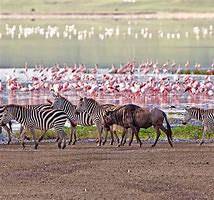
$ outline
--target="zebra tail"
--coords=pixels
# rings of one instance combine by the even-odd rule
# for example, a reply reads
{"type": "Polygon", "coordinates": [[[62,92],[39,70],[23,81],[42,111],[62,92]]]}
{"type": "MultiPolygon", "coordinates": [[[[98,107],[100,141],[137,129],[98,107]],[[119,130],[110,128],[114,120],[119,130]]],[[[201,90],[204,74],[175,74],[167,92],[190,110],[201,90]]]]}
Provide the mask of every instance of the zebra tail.
{"type": "Polygon", "coordinates": [[[164,117],[167,125],[167,131],[170,138],[172,141],[172,132],[171,127],[168,121],[167,116],[165,112],[163,112],[164,117]]]}

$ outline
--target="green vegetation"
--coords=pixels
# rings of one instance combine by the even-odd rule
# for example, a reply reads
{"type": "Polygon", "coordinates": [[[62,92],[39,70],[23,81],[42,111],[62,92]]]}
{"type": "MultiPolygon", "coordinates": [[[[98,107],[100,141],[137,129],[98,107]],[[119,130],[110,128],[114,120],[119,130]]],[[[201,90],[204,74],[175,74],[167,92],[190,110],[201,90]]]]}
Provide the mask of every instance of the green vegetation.
{"type": "MultiPolygon", "coordinates": [[[[197,126],[188,125],[184,126],[178,126],[172,129],[173,135],[173,139],[201,139],[202,135],[203,127],[201,126],[197,126]]],[[[97,137],[96,127],[94,126],[87,127],[85,126],[78,126],[77,129],[77,138],[80,139],[96,139],[97,137]]],[[[149,128],[147,129],[141,129],[140,132],[140,138],[143,139],[155,139],[156,135],[156,134],[153,128],[149,128]]],[[[49,130],[45,136],[45,139],[52,139],[56,138],[56,135],[54,131],[53,130],[49,130]]],[[[210,130],[205,138],[214,138],[214,136],[210,130]]],[[[69,133],[71,129],[67,128],[65,130],[67,134],[67,137],[70,137],[69,133]]],[[[166,139],[166,136],[163,132],[160,137],[160,139],[166,139]]],[[[120,137],[122,133],[120,128],[117,132],[120,137]]],[[[42,134],[38,131],[37,133],[37,137],[38,137],[42,134]]],[[[16,133],[15,135],[18,139],[19,135],[20,134],[16,133]]],[[[31,136],[28,132],[27,135],[31,137],[31,136]]],[[[108,138],[110,138],[110,134],[109,133],[108,138]]]]}
{"type": "Polygon", "coordinates": [[[0,13],[28,13],[45,14],[56,13],[60,14],[77,13],[83,13],[81,14],[90,13],[142,13],[159,12],[157,11],[166,12],[214,12],[213,0],[163,0],[138,0],[134,3],[128,3],[121,0],[92,0],[88,1],[84,0],[31,0],[20,0],[16,1],[12,0],[1,0],[0,5],[0,13]]]}

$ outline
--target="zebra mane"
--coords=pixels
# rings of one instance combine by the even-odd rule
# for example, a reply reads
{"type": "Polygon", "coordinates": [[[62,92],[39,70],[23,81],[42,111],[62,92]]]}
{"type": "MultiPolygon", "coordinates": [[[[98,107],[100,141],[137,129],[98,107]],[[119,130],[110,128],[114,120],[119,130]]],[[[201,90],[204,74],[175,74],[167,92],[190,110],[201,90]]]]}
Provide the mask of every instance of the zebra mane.
{"type": "Polygon", "coordinates": [[[22,105],[12,104],[7,104],[9,105],[5,105],[5,109],[10,108],[8,107],[12,107],[21,108],[19,107],[23,108],[23,106],[22,105]]]}
{"type": "Polygon", "coordinates": [[[76,108],[77,106],[70,101],[66,98],[60,95],[58,95],[58,98],[60,98],[65,102],[66,102],[72,106],[76,108]]]}

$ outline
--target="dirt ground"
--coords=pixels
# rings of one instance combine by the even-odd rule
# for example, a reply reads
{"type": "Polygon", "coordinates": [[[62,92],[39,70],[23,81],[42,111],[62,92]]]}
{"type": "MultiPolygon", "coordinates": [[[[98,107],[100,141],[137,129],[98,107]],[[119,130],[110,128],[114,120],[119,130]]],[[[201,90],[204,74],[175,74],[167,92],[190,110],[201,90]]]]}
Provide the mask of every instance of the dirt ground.
{"type": "Polygon", "coordinates": [[[151,144],[144,144],[141,148],[136,144],[119,148],[115,146],[106,145],[98,148],[95,143],[78,143],[74,146],[67,146],[65,150],[58,150],[56,143],[46,144],[39,145],[38,150],[34,150],[33,145],[27,144],[26,150],[22,150],[19,144],[5,145],[0,145],[0,199],[40,199],[44,200],[53,199],[135,199],[151,200],[166,199],[189,199],[214,199],[214,144],[210,143],[200,146],[197,144],[174,144],[174,148],[170,148],[168,144],[160,144],[159,142],[155,148],[150,147],[151,144]]]}

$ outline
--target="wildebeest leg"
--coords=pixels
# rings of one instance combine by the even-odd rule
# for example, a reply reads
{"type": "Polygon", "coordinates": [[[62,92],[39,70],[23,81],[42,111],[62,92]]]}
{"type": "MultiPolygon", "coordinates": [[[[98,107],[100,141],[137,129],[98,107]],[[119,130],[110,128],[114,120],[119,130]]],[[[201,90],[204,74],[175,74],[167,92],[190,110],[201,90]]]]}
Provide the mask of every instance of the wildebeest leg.
{"type": "Polygon", "coordinates": [[[34,147],[36,150],[38,146],[37,140],[36,142],[35,130],[32,128],[31,127],[30,131],[32,134],[35,146],[34,147]]]}
{"type": "Polygon", "coordinates": [[[6,125],[1,126],[3,127],[8,134],[8,143],[6,144],[10,144],[11,140],[11,129],[7,127],[9,126],[6,125]]]}
{"type": "MultiPolygon", "coordinates": [[[[107,140],[108,134],[108,130],[105,128],[104,127],[105,132],[105,136],[104,140],[102,144],[105,145],[105,144],[107,140]]],[[[113,135],[112,137],[112,133],[110,129],[111,139],[112,139],[113,135]]]]}
{"type": "Polygon", "coordinates": [[[128,129],[125,129],[124,127],[122,134],[120,144],[119,143],[118,147],[123,146],[126,142],[126,138],[128,129]]]}
{"type": "Polygon", "coordinates": [[[153,145],[152,146],[152,147],[156,147],[155,146],[161,134],[160,129],[159,131],[159,127],[154,127],[156,131],[156,136],[157,134],[156,139],[153,145]]]}
{"type": "Polygon", "coordinates": [[[167,129],[162,125],[161,124],[160,129],[167,135],[168,143],[169,143],[171,147],[173,147],[171,139],[172,139],[171,136],[170,134],[169,136],[167,129]]]}
{"type": "Polygon", "coordinates": [[[122,145],[124,146],[126,142],[129,131],[131,131],[131,129],[125,129],[124,135],[125,133],[124,138],[122,145]]]}
{"type": "Polygon", "coordinates": [[[140,148],[142,145],[142,143],[139,137],[139,132],[140,128],[136,128],[136,130],[135,134],[137,142],[141,143],[140,144],[140,148]]]}
{"type": "Polygon", "coordinates": [[[201,146],[204,142],[205,136],[206,136],[206,132],[208,129],[208,127],[204,125],[204,127],[202,135],[202,139],[200,143],[201,146]]]}
{"type": "Polygon", "coordinates": [[[112,130],[110,130],[111,138],[110,146],[111,145],[113,145],[114,141],[114,134],[112,130]]]}
{"type": "Polygon", "coordinates": [[[118,145],[120,142],[120,140],[118,136],[116,131],[114,130],[113,132],[116,138],[118,145]]]}
{"type": "Polygon", "coordinates": [[[131,146],[133,139],[135,133],[136,135],[136,128],[135,127],[131,127],[131,133],[130,131],[131,135],[129,143],[129,146],[131,146]]]}

